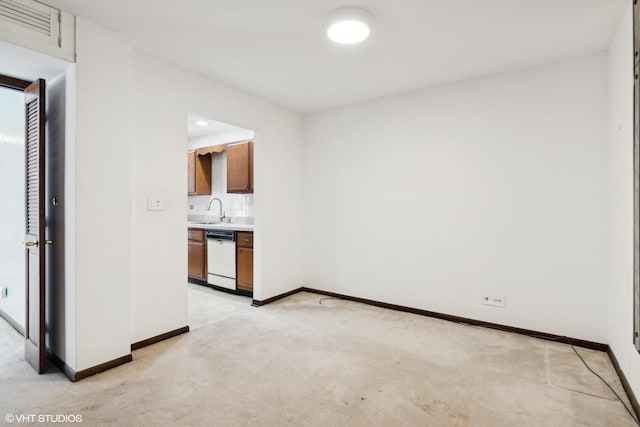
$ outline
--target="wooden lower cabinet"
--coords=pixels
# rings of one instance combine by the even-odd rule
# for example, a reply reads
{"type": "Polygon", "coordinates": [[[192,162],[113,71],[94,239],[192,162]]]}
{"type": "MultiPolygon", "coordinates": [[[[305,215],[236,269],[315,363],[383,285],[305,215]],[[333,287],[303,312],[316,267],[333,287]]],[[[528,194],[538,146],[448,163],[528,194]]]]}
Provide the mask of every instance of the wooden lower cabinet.
{"type": "Polygon", "coordinates": [[[188,278],[204,281],[207,281],[207,245],[205,233],[205,230],[201,229],[194,229],[190,228],[188,231],[188,278]]]}
{"type": "Polygon", "coordinates": [[[237,289],[240,290],[251,292],[253,291],[253,232],[237,232],[237,289]]]}

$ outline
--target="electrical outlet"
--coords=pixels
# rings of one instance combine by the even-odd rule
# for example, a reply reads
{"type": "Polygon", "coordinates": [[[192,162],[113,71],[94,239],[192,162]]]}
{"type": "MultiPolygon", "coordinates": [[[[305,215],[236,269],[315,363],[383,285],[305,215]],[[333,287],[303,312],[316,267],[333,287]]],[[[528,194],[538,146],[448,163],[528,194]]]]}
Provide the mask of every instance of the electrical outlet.
{"type": "Polygon", "coordinates": [[[0,287],[0,298],[4,299],[8,297],[8,288],[6,287],[0,287]]]}
{"type": "Polygon", "coordinates": [[[499,307],[506,308],[506,296],[489,293],[484,293],[482,296],[481,304],[486,305],[499,307]]]}
{"type": "Polygon", "coordinates": [[[148,196],[148,203],[147,210],[150,211],[162,211],[164,208],[164,202],[162,198],[157,196],[148,196]]]}

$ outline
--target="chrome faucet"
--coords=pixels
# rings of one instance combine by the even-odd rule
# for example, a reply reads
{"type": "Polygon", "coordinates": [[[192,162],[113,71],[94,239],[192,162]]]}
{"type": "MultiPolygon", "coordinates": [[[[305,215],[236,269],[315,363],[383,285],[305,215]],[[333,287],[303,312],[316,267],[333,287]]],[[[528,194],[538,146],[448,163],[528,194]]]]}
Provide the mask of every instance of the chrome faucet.
{"type": "Polygon", "coordinates": [[[215,201],[217,200],[219,203],[219,208],[220,206],[219,213],[220,221],[223,222],[226,216],[225,212],[223,212],[222,207],[222,202],[219,198],[215,197],[211,199],[206,210],[209,211],[211,210],[211,204],[215,201]]]}

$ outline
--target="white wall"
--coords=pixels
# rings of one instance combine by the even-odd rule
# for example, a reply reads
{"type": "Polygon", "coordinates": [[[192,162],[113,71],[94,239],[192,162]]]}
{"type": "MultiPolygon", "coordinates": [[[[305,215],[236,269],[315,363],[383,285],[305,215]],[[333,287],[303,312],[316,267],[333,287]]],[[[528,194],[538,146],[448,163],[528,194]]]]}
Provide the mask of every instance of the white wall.
{"type": "Polygon", "coordinates": [[[2,200],[0,204],[0,288],[8,288],[7,298],[0,298],[0,308],[21,326],[25,327],[25,252],[24,247],[21,243],[24,239],[25,215],[25,189],[24,152],[25,148],[24,137],[24,95],[22,91],[0,88],[0,193],[2,200]]]}
{"type": "Polygon", "coordinates": [[[640,356],[633,344],[633,151],[633,37],[632,8],[630,4],[622,19],[609,51],[609,145],[608,149],[609,183],[609,290],[608,299],[609,303],[608,342],[620,364],[636,395],[640,397],[640,356]]]}
{"type": "Polygon", "coordinates": [[[304,238],[305,284],[310,287],[428,310],[607,343],[607,291],[607,146],[607,80],[606,55],[599,54],[563,62],[487,77],[314,114],[305,118],[304,180],[305,184],[304,238]],[[507,309],[480,305],[483,291],[506,295],[507,309]]]}
{"type": "Polygon", "coordinates": [[[133,91],[132,48],[128,39],[78,17],[77,22],[77,98],[75,160],[75,240],[76,324],[77,357],[76,370],[82,370],[130,353],[130,308],[132,255],[131,250],[131,186],[132,122],[131,95],[133,91]]]}
{"type": "Polygon", "coordinates": [[[300,250],[302,229],[301,201],[301,118],[296,114],[247,94],[207,79],[139,52],[134,52],[134,90],[133,95],[135,123],[133,133],[133,214],[132,235],[133,251],[132,308],[132,343],[187,325],[187,227],[185,214],[187,179],[185,152],[187,144],[187,113],[194,110],[200,115],[255,131],[255,221],[254,298],[263,299],[302,286],[302,258],[300,250]],[[166,203],[163,212],[146,211],[147,195],[160,195],[166,203]]]}

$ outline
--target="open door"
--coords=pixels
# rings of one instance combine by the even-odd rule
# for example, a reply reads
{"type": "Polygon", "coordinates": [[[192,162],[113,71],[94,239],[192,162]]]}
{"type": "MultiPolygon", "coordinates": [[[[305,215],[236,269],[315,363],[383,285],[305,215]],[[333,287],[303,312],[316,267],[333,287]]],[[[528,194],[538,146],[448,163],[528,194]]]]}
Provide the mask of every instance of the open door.
{"type": "Polygon", "coordinates": [[[26,311],[25,340],[25,358],[39,374],[45,373],[45,242],[45,210],[45,80],[39,79],[28,86],[25,90],[26,118],[25,122],[26,128],[25,154],[26,168],[26,234],[25,238],[26,256],[26,311]]]}

